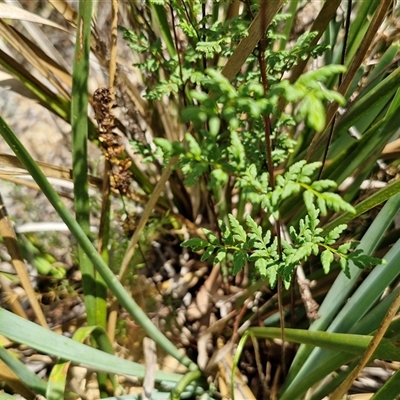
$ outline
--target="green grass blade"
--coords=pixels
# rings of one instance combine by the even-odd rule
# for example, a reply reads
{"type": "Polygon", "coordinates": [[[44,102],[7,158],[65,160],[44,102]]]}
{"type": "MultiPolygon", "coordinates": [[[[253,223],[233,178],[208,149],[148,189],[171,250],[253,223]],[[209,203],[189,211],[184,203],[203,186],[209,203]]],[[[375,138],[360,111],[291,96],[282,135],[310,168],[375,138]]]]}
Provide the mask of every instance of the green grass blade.
{"type": "MultiPolygon", "coordinates": [[[[365,334],[372,335],[379,326],[386,313],[400,289],[397,288],[382,300],[379,304],[351,329],[349,333],[365,334]]],[[[296,390],[305,392],[308,388],[312,386],[327,376],[327,375],[341,366],[349,362],[349,358],[345,358],[343,354],[337,353],[326,359],[324,363],[320,364],[318,369],[306,376],[304,381],[301,381],[296,388],[296,390]]],[[[349,365],[347,370],[341,373],[326,385],[316,391],[311,399],[315,400],[323,398],[328,395],[350,374],[352,370],[357,364],[349,365]]],[[[389,338],[393,341],[397,339],[399,328],[399,322],[395,320],[390,326],[385,336],[389,338]]]]}
{"type": "MultiPolygon", "coordinates": [[[[400,272],[398,267],[400,260],[400,239],[392,248],[384,258],[388,261],[387,265],[377,266],[364,281],[343,308],[327,330],[329,332],[347,332],[371,309],[382,294],[387,286],[393,282],[398,277],[400,272]]],[[[288,387],[283,392],[282,399],[290,399],[298,390],[298,385],[310,375],[319,370],[333,354],[319,348],[313,350],[309,357],[304,357],[304,349],[301,354],[301,358],[296,355],[296,367],[299,367],[299,360],[305,360],[299,371],[295,374],[293,379],[288,387]]]]}
{"type": "Polygon", "coordinates": [[[98,253],[89,239],[69,211],[61,199],[33,159],[16,136],[7,125],[0,115],[0,133],[41,189],[44,195],[46,196],[86,254],[105,281],[108,287],[131,316],[158,345],[167,353],[175,358],[184,365],[193,370],[197,369],[197,365],[192,362],[189,358],[185,356],[174,346],[172,342],[163,335],[140,308],[116,277],[98,253]]]}
{"type": "Polygon", "coordinates": [[[347,132],[351,126],[355,126],[357,122],[367,117],[371,111],[379,101],[385,100],[389,101],[394,95],[400,84],[400,68],[398,68],[387,77],[358,101],[354,103],[339,121],[335,129],[335,135],[339,136],[347,132]]]}
{"type": "Polygon", "coordinates": [[[325,177],[328,179],[333,179],[338,184],[342,183],[345,179],[353,174],[358,168],[362,168],[366,161],[370,161],[373,159],[378,159],[381,152],[388,141],[398,129],[397,117],[400,112],[400,107],[398,104],[395,109],[391,110],[384,118],[380,120],[365,133],[360,140],[353,144],[346,152],[345,157],[338,158],[335,163],[328,168],[325,177]]]}
{"type": "Polygon", "coordinates": [[[161,34],[165,42],[168,52],[171,57],[176,55],[176,51],[174,41],[172,37],[170,27],[169,28],[167,13],[165,7],[162,5],[151,2],[150,6],[154,15],[158,26],[161,32],[161,34]]]}
{"type": "MultiPolygon", "coordinates": [[[[328,362],[323,363],[318,370],[315,370],[305,377],[305,379],[298,384],[296,394],[305,394],[314,385],[325,378],[334,371],[338,370],[342,365],[348,365],[347,369],[334,376],[332,380],[322,387],[316,390],[311,396],[310,400],[319,400],[330,394],[333,391],[342,383],[357,365],[359,361],[359,357],[345,353],[335,353],[328,362]]],[[[293,391],[290,395],[294,396],[293,391]]],[[[290,397],[286,397],[287,400],[290,397]]]]}
{"type": "Polygon", "coordinates": [[[369,311],[379,299],[386,287],[390,285],[399,274],[398,263],[400,259],[400,239],[390,250],[385,257],[387,264],[382,265],[375,267],[346,304],[332,323],[328,329],[330,332],[347,331],[369,311]],[[356,308],[357,313],[353,313],[356,308]]]}
{"type": "Polygon", "coordinates": [[[49,377],[49,381],[46,393],[46,400],[57,400],[65,398],[65,391],[67,380],[67,374],[69,366],[72,363],[69,361],[60,361],[53,367],[49,377]]]}
{"type": "Polygon", "coordinates": [[[189,373],[185,374],[182,378],[177,384],[173,391],[171,392],[170,399],[173,400],[178,400],[182,398],[182,394],[192,382],[196,380],[201,378],[202,375],[200,371],[190,371],[189,373]]]}
{"type": "MultiPolygon", "coordinates": [[[[285,339],[290,342],[308,344],[315,347],[332,350],[338,352],[352,354],[356,356],[361,356],[374,336],[327,332],[323,331],[314,331],[285,328],[285,339]]],[[[395,360],[400,360],[400,349],[392,339],[383,338],[373,355],[377,358],[395,360]]],[[[247,330],[256,337],[269,339],[274,338],[278,339],[281,338],[281,328],[254,327],[247,330]]]]}
{"type": "MultiPolygon", "coordinates": [[[[109,338],[104,328],[97,326],[86,326],[78,329],[74,334],[72,339],[83,344],[87,338],[93,339],[100,350],[109,354],[114,354],[114,350],[109,338]]],[[[108,393],[107,388],[108,379],[107,374],[98,372],[97,376],[101,397],[107,397],[108,393]]],[[[116,378],[111,374],[109,377],[113,387],[116,389],[117,385],[116,378]]]]}
{"type": "Polygon", "coordinates": [[[368,27],[375,12],[380,2],[379,0],[375,0],[371,1],[358,1],[353,8],[357,10],[356,14],[355,12],[356,18],[352,22],[350,27],[348,48],[346,58],[348,62],[352,60],[365,37],[368,27]]]}
{"type": "MultiPolygon", "coordinates": [[[[44,395],[46,394],[47,387],[47,383],[43,380],[39,378],[36,374],[26,367],[25,364],[20,361],[15,357],[10,354],[3,346],[0,346],[0,358],[20,379],[24,384],[33,390],[37,393],[44,395]]],[[[0,325],[0,330],[3,325],[8,325],[11,323],[3,319],[2,323],[0,325]]],[[[26,331],[21,331],[21,334],[25,334],[26,331]]],[[[0,307],[0,314],[2,310],[0,307]]],[[[41,329],[45,330],[44,328],[41,329]]]]}
{"type": "MultiPolygon", "coordinates": [[[[313,332],[304,330],[292,329],[285,329],[285,337],[288,341],[298,343],[306,343],[311,346],[331,350],[326,353],[331,355],[330,359],[312,370],[292,391],[285,392],[280,399],[292,399],[299,398],[314,384],[341,366],[362,355],[373,337],[369,335],[339,334],[321,331],[317,331],[313,332]]],[[[400,355],[396,342],[397,341],[384,338],[381,342],[374,354],[374,358],[381,358],[393,360],[397,359],[400,355]]],[[[280,328],[248,328],[247,333],[252,334],[256,337],[261,338],[281,338],[280,328]]],[[[331,385],[333,388],[346,378],[346,374],[339,379],[335,379],[335,385],[331,385]]],[[[330,393],[326,390],[314,399],[321,398],[322,394],[326,395],[330,393]]],[[[352,363],[354,367],[358,363],[352,363]]],[[[352,368],[349,368],[348,375],[352,368]]]]}
{"type": "MultiPolygon", "coordinates": [[[[145,378],[145,367],[137,363],[126,360],[120,358],[83,344],[43,328],[36,324],[19,317],[4,309],[0,308],[0,333],[11,340],[24,344],[38,351],[90,367],[97,371],[102,371],[145,378]],[[29,331],[29,335],[25,334],[29,331]]],[[[156,381],[164,381],[178,382],[182,377],[182,375],[158,371],[155,373],[156,381]]]]}
{"type": "Polygon", "coordinates": [[[323,235],[325,235],[337,226],[341,224],[346,224],[352,220],[372,209],[378,205],[386,201],[393,196],[400,192],[400,180],[396,180],[388,185],[384,188],[371,195],[366,199],[361,202],[355,206],[356,213],[353,214],[346,212],[326,225],[324,228],[323,235]]]}
{"type": "Polygon", "coordinates": [[[40,103],[45,107],[61,117],[63,119],[67,121],[70,115],[69,102],[66,100],[56,95],[49,89],[39,81],[28,71],[11,57],[0,49],[0,64],[15,77],[22,82],[27,89],[35,96],[39,99],[40,103]]]}
{"type": "MultiPolygon", "coordinates": [[[[76,219],[79,224],[86,235],[90,235],[90,217],[88,185],[87,143],[88,139],[88,122],[87,118],[88,108],[88,85],[90,42],[92,9],[92,0],[81,0],[79,3],[77,32],[72,80],[71,122],[72,132],[72,146],[74,193],[74,200],[76,219]]],[[[105,326],[105,298],[102,312],[98,309],[98,302],[96,294],[96,274],[93,266],[82,248],[78,246],[79,265],[82,273],[82,281],[88,324],[105,326]],[[98,316],[104,316],[98,322],[98,316]]]]}
{"type": "Polygon", "coordinates": [[[397,370],[379,390],[372,396],[371,400],[381,400],[394,399],[398,398],[399,393],[400,381],[400,370],[397,370]]]}
{"type": "MultiPolygon", "coordinates": [[[[70,364],[70,361],[59,361],[53,368],[49,378],[49,382],[46,394],[46,398],[49,400],[57,400],[64,397],[67,375],[70,364]]],[[[98,346],[99,349],[109,354],[113,354],[113,347],[104,329],[96,326],[87,326],[78,329],[73,335],[72,339],[80,343],[84,343],[86,339],[93,338],[98,346]]],[[[106,386],[107,382],[107,375],[103,372],[97,372],[100,393],[104,393],[103,397],[107,396],[106,386]],[[99,374],[104,375],[103,380],[99,379],[99,374]]],[[[115,389],[117,385],[115,380],[112,376],[111,378],[113,382],[113,386],[115,389]]]]}
{"type": "MultiPolygon", "coordinates": [[[[347,177],[352,173],[357,166],[363,166],[361,161],[353,160],[356,156],[366,158],[372,154],[379,155],[379,150],[384,144],[384,140],[379,140],[377,148],[373,143],[368,149],[364,149],[364,144],[377,139],[378,132],[386,126],[383,117],[386,113],[400,84],[400,68],[398,68],[380,82],[373,85],[373,88],[350,105],[343,116],[339,118],[335,128],[334,137],[334,141],[329,151],[329,158],[334,161],[329,167],[325,168],[325,172],[324,176],[328,176],[336,169],[336,175],[349,160],[353,162],[353,166],[341,175],[347,177]],[[362,136],[362,140],[355,141],[349,134],[350,127],[356,127],[358,131],[362,136]],[[367,134],[369,137],[364,138],[367,134]]],[[[317,149],[314,157],[321,157],[321,149],[317,149]]]]}
{"type": "Polygon", "coordinates": [[[400,45],[397,41],[396,43],[391,44],[391,45],[382,56],[379,60],[378,64],[374,68],[371,73],[368,77],[366,84],[366,88],[361,94],[362,97],[366,94],[378,84],[384,76],[384,72],[386,72],[387,68],[393,63],[397,56],[400,49],[400,45]]]}
{"type": "Polygon", "coordinates": [[[296,16],[296,12],[298,7],[299,1],[297,0],[293,0],[289,2],[287,12],[290,16],[285,22],[282,33],[283,37],[280,41],[279,48],[280,46],[280,50],[284,50],[289,39],[290,39],[290,35],[292,31],[296,16]]]}

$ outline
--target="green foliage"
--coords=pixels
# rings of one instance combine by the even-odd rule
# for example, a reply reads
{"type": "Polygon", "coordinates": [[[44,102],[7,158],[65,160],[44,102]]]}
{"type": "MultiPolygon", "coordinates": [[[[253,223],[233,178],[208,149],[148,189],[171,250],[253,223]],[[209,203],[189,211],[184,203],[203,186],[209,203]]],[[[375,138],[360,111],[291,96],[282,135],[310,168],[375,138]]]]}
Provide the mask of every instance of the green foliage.
{"type": "MultiPolygon", "coordinates": [[[[320,255],[323,269],[327,274],[333,261],[337,260],[347,275],[350,258],[361,268],[374,261],[370,258],[363,260],[360,252],[349,253],[351,246],[345,243],[336,248],[332,247],[346,226],[342,225],[324,237],[320,236],[322,229],[318,227],[320,213],[325,216],[329,210],[354,213],[354,208],[335,193],[336,183],[330,179],[315,180],[315,175],[321,166],[320,162],[308,163],[302,160],[290,165],[285,173],[277,175],[272,186],[270,172],[266,170],[265,116],[272,116],[276,119],[272,132],[273,148],[270,156],[275,167],[286,161],[296,143],[286,132],[287,128],[301,121],[317,132],[325,128],[325,105],[333,101],[343,105],[345,99],[336,92],[325,87],[324,83],[336,75],[345,72],[345,67],[338,65],[328,65],[303,74],[294,84],[281,79],[282,74],[308,56],[317,57],[326,50],[327,46],[309,46],[316,34],[310,32],[300,36],[291,50],[273,51],[269,47],[266,52],[268,78],[271,85],[266,93],[253,55],[248,58],[249,65],[255,65],[232,83],[215,68],[193,69],[193,62],[199,61],[203,55],[208,58],[224,53],[231,43],[223,33],[226,26],[219,22],[205,29],[204,24],[211,16],[206,16],[197,24],[191,21],[201,34],[196,35],[185,25],[186,33],[194,42],[190,41],[179,66],[178,59],[160,60],[159,44],[143,46],[140,38],[125,31],[125,38],[131,42],[130,46],[139,52],[148,56],[144,63],[136,65],[145,73],[152,72],[147,65],[156,65],[169,77],[167,81],[160,80],[156,88],[147,92],[147,98],[155,99],[165,95],[178,95],[179,86],[186,85],[187,105],[181,112],[182,121],[190,123],[195,127],[194,132],[186,133],[183,142],[171,142],[162,138],[156,138],[157,154],[162,154],[164,162],[176,155],[180,161],[174,166],[182,172],[187,186],[197,185],[204,178],[208,188],[218,199],[222,190],[230,181],[239,190],[242,201],[249,202],[255,210],[260,208],[275,220],[280,220],[282,207],[286,202],[302,193],[307,215],[295,226],[289,226],[290,241],[281,239],[281,250],[278,245],[278,238],[269,230],[264,234],[261,226],[250,216],[220,215],[221,239],[209,230],[205,230],[208,241],[193,237],[182,244],[196,251],[204,250],[201,259],[205,261],[213,259],[214,263],[223,262],[230,266],[232,274],[238,273],[249,262],[263,279],[268,279],[273,287],[281,275],[286,286],[290,284],[295,267],[308,260],[311,255],[320,255]],[[297,109],[295,117],[278,111],[278,102],[283,99],[297,109]],[[223,221],[227,218],[229,227],[223,221]]],[[[244,36],[246,28],[242,24],[235,37],[244,36]]],[[[270,38],[274,37],[273,29],[279,21],[275,21],[268,34],[270,38]]],[[[231,30],[235,21],[228,23],[231,30]]]]}
{"type": "Polygon", "coordinates": [[[282,256],[279,255],[277,238],[272,238],[272,233],[270,229],[264,233],[262,227],[248,214],[245,219],[245,228],[232,214],[228,215],[229,227],[220,220],[221,239],[208,230],[203,229],[208,241],[200,238],[192,238],[182,243],[182,246],[190,247],[195,251],[204,251],[200,260],[205,261],[213,258],[214,264],[226,261],[231,253],[232,273],[236,274],[242,270],[247,263],[252,263],[263,279],[267,279],[272,287],[276,284],[278,275],[282,276],[285,286],[289,287],[296,266],[314,256],[320,255],[321,262],[325,273],[329,272],[331,264],[336,258],[345,274],[349,275],[348,265],[351,259],[359,268],[365,268],[382,262],[382,260],[362,254],[360,250],[349,252],[354,247],[354,243],[346,243],[333,248],[341,234],[348,226],[340,225],[332,230],[325,236],[321,235],[323,229],[318,227],[320,222],[318,218],[320,211],[312,205],[305,218],[300,221],[298,231],[292,225],[289,232],[291,241],[282,239],[282,256]]]}
{"type": "MultiPolygon", "coordinates": [[[[198,129],[199,138],[191,134],[185,134],[186,146],[177,143],[171,146],[164,141],[156,141],[162,151],[170,156],[171,154],[180,156],[180,161],[177,167],[181,167],[189,186],[193,185],[210,168],[218,171],[220,179],[211,180],[210,188],[227,180],[227,173],[239,175],[238,184],[242,186],[247,182],[253,182],[256,175],[262,174],[266,163],[264,147],[263,115],[273,113],[277,105],[279,93],[294,101],[303,101],[300,106],[303,111],[303,116],[311,127],[320,128],[324,121],[324,111],[321,116],[314,116],[320,112],[323,99],[332,99],[343,100],[340,96],[331,94],[320,87],[318,81],[312,85],[310,76],[300,84],[291,85],[287,82],[272,86],[269,97],[264,97],[262,85],[256,82],[251,82],[242,85],[237,89],[217,70],[207,70],[201,81],[203,85],[212,95],[200,90],[191,90],[190,95],[199,105],[188,106],[182,113],[183,120],[192,122],[198,129]],[[313,96],[320,103],[319,107],[309,108],[309,99],[313,96]],[[313,94],[305,89],[313,87],[313,94]],[[207,121],[208,129],[202,127],[207,121]],[[307,108],[302,107],[304,102],[308,104],[307,108]]],[[[306,167],[301,164],[292,166],[284,178],[277,182],[279,187],[285,186],[286,192],[274,194],[273,206],[277,206],[277,199],[282,200],[299,190],[301,183],[307,184],[312,181],[303,177],[311,175],[320,165],[315,164],[306,167]],[[292,175],[296,173],[296,168],[304,168],[299,177],[299,182],[293,182],[293,185],[286,185],[285,180],[293,181],[292,175]]],[[[277,165],[286,159],[295,142],[279,130],[294,123],[288,115],[282,114],[275,128],[274,137],[276,146],[272,153],[273,163],[277,165]]],[[[311,75],[324,81],[329,75],[343,70],[340,68],[328,68],[320,73],[311,75]]],[[[325,200],[339,205],[339,202],[327,198],[325,200]]],[[[345,205],[341,204],[340,208],[345,209],[345,205]]]]}
{"type": "MultiPolygon", "coordinates": [[[[306,32],[298,38],[296,43],[290,50],[274,51],[269,50],[266,54],[270,73],[279,73],[290,70],[297,64],[299,60],[304,60],[310,55],[314,58],[316,58],[324,53],[330,46],[322,45],[311,46],[311,42],[316,36],[316,32],[306,32]]],[[[270,29],[268,37],[271,39],[279,39],[280,37],[276,35],[270,29]]],[[[285,15],[281,15],[281,17],[285,17],[285,15]]]]}
{"type": "Polygon", "coordinates": [[[327,65],[317,70],[311,71],[304,74],[296,81],[294,85],[290,85],[288,81],[284,80],[280,82],[277,86],[280,90],[283,90],[283,96],[290,102],[300,102],[296,117],[297,121],[305,120],[306,123],[317,132],[322,130],[325,126],[325,110],[324,101],[334,101],[344,106],[345,99],[337,92],[324,88],[321,84],[325,82],[334,75],[345,72],[345,67],[338,65],[327,65]]]}

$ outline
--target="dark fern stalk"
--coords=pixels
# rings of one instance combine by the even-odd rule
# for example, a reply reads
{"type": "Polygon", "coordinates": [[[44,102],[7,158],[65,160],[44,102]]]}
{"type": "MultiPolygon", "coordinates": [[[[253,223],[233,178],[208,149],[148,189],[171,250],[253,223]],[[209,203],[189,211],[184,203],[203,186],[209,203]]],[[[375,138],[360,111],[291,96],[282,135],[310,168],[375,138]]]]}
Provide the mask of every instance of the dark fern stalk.
{"type": "MultiPolygon", "coordinates": [[[[269,182],[272,190],[275,190],[275,178],[273,161],[272,156],[271,122],[269,116],[264,114],[263,116],[263,120],[265,132],[265,146],[269,175],[269,182]]],[[[285,364],[285,348],[284,344],[285,340],[285,325],[282,300],[283,283],[281,275],[279,276],[277,289],[278,291],[278,306],[280,319],[282,347],[281,358],[281,364],[284,374],[286,369],[285,364]]],[[[259,43],[259,60],[261,75],[261,79],[265,98],[267,97],[268,89],[267,65],[265,56],[266,50],[266,33],[262,37],[259,43]]],[[[278,217],[274,222],[275,233],[277,238],[277,243],[279,258],[282,259],[282,242],[280,221],[278,217]]],[[[263,1],[261,4],[260,11],[262,16],[266,15],[267,2],[263,1]]],[[[267,31],[265,16],[261,20],[262,33],[267,31]]]]}
{"type": "Polygon", "coordinates": [[[179,47],[178,41],[175,22],[173,9],[172,4],[170,1],[169,4],[171,14],[171,18],[172,28],[174,39],[177,56],[178,60],[179,76],[181,81],[180,90],[183,103],[184,107],[187,107],[185,93],[185,88],[184,90],[185,84],[183,79],[182,66],[182,58],[180,46],[179,47]]]}

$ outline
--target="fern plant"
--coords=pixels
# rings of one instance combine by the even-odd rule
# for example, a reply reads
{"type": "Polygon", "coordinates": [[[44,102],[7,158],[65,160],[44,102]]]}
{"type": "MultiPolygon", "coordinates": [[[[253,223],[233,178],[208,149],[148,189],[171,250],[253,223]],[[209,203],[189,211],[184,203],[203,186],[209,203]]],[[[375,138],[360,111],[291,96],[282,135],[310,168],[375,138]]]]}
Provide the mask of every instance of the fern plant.
{"type": "MultiPolygon", "coordinates": [[[[206,69],[204,73],[197,71],[189,75],[181,73],[181,85],[194,86],[193,90],[187,90],[187,106],[182,113],[182,120],[194,125],[194,130],[185,134],[183,142],[175,142],[162,138],[156,138],[155,142],[162,154],[165,162],[175,155],[180,158],[175,167],[181,169],[187,186],[192,186],[203,180],[212,194],[215,203],[225,203],[221,195],[231,187],[239,189],[242,203],[248,202],[254,210],[259,210],[279,221],[282,202],[302,192],[307,214],[296,227],[290,226],[289,231],[292,242],[282,239],[278,245],[277,236],[269,229],[263,234],[262,228],[251,216],[240,213],[237,218],[225,212],[240,206],[236,204],[219,206],[219,214],[222,218],[219,222],[220,238],[208,230],[204,231],[208,239],[192,238],[181,244],[196,251],[205,250],[200,260],[205,261],[214,257],[214,264],[219,262],[232,264],[232,274],[237,274],[249,262],[253,264],[261,277],[268,280],[273,288],[281,275],[286,288],[290,285],[295,266],[322,251],[321,260],[325,273],[329,272],[330,266],[336,256],[342,269],[348,274],[348,261],[353,258],[362,267],[380,260],[362,256],[359,252],[349,253],[352,244],[343,244],[336,249],[332,247],[347,225],[338,226],[324,238],[320,236],[318,214],[327,215],[328,210],[354,212],[354,208],[337,194],[332,192],[337,186],[333,180],[315,180],[316,172],[323,164],[319,162],[308,163],[304,160],[293,163],[285,173],[276,175],[272,187],[270,177],[273,171],[266,171],[267,158],[263,118],[274,117],[273,136],[274,148],[271,153],[274,168],[285,163],[296,142],[287,135],[285,129],[289,126],[302,122],[319,133],[325,126],[325,104],[334,100],[344,106],[345,99],[335,91],[327,89],[322,85],[336,75],[345,72],[345,67],[338,65],[330,65],[305,73],[293,84],[279,78],[285,71],[289,70],[301,59],[308,56],[318,57],[326,48],[322,46],[308,47],[316,33],[301,35],[291,51],[270,52],[267,68],[270,85],[266,94],[255,66],[233,84],[216,69],[206,69]],[[296,117],[280,112],[278,105],[282,99],[296,107],[296,117]]],[[[172,96],[175,77],[147,93],[152,98],[167,94],[172,96]],[[161,88],[169,87],[168,93],[161,88]]],[[[138,46],[136,36],[125,31],[125,38],[133,42],[133,48],[148,52],[147,48],[138,46]]],[[[215,54],[215,43],[206,42],[210,49],[205,49],[206,43],[201,44],[204,54],[215,54]]],[[[149,58],[145,64],[138,64],[143,73],[148,72],[149,58]]],[[[275,38],[272,24],[269,36],[275,38]]],[[[192,61],[189,50],[184,56],[192,61]]],[[[217,46],[222,53],[221,42],[217,46]]],[[[255,61],[253,55],[248,62],[255,61]]],[[[174,93],[178,96],[178,85],[174,93]]]]}
{"type": "MultiPolygon", "coordinates": [[[[398,231],[384,239],[391,249],[379,248],[388,263],[367,274],[360,269],[380,261],[366,254],[374,254],[400,207],[398,180],[374,194],[360,192],[360,183],[377,173],[376,161],[387,141],[395,140],[381,155],[395,154],[400,104],[398,53],[395,31],[399,10],[397,2],[348,2],[347,34],[343,35],[341,0],[318,2],[274,0],[266,1],[151,0],[136,2],[99,2],[79,1],[82,18],[69,3],[50,0],[36,11],[46,13],[46,20],[4,4],[3,13],[29,23],[49,24],[44,34],[35,37],[7,18],[1,21],[0,35],[5,39],[0,54],[0,64],[46,108],[70,124],[81,140],[74,141],[75,165],[81,173],[40,164],[45,175],[73,180],[84,220],[81,228],[45,179],[31,157],[0,117],[0,132],[48,198],[81,247],[82,262],[88,257],[95,267],[81,269],[86,281],[111,292],[122,306],[106,312],[105,291],[87,287],[82,294],[88,301],[88,321],[98,326],[76,331],[76,339],[91,335],[99,351],[49,331],[0,308],[0,333],[9,339],[60,359],[46,382],[17,361],[7,342],[0,346],[0,357],[30,390],[14,389],[28,399],[39,393],[49,399],[62,397],[68,381],[65,359],[97,369],[144,378],[144,366],[103,354],[113,350],[107,338],[113,338],[117,319],[140,325],[147,336],[189,370],[186,375],[156,372],[152,398],[191,398],[198,396],[237,398],[272,398],[286,364],[276,369],[266,353],[271,380],[265,378],[255,338],[282,338],[282,329],[271,328],[290,310],[294,328],[307,325],[308,329],[285,329],[285,340],[302,343],[279,390],[281,400],[307,397],[318,399],[333,392],[350,368],[310,394],[313,385],[361,355],[377,330],[382,338],[381,321],[391,321],[385,314],[397,292],[399,252],[398,231]],[[141,241],[153,242],[142,232],[150,218],[161,222],[169,238],[200,253],[203,261],[199,269],[198,254],[174,247],[174,277],[184,282],[179,291],[156,284],[165,300],[167,290],[178,296],[179,318],[171,314],[172,326],[154,325],[135,299],[135,295],[123,272],[145,259],[135,247],[141,241]],[[218,385],[215,366],[244,333],[236,351],[236,364],[249,336],[253,338],[255,364],[265,393],[254,393],[245,385],[227,390],[229,381],[218,385]],[[91,210],[86,194],[87,180],[102,192],[102,217],[97,250],[93,247],[85,228],[91,210]],[[109,199],[116,191],[140,213],[142,203],[145,208],[139,220],[125,209],[124,228],[132,237],[125,252],[120,226],[114,229],[117,218],[109,218],[109,199]],[[344,242],[341,237],[353,233],[344,224],[389,199],[356,248],[353,241],[344,242]],[[103,178],[86,177],[86,135],[97,144],[102,143],[107,162],[103,178]],[[302,268],[296,270],[301,293],[296,293],[294,270],[301,265],[307,278],[319,285],[309,300],[322,303],[315,322],[295,318],[309,309],[300,283],[302,268]],[[52,57],[58,53],[49,43],[59,43],[60,31],[52,41],[42,40],[62,25],[77,38],[75,60],[52,57]],[[94,85],[86,69],[95,59],[110,87],[86,97],[86,84],[94,85]],[[214,296],[204,296],[213,278],[224,299],[240,298],[229,303],[233,311],[227,315],[214,296]],[[213,333],[215,356],[208,360],[202,332],[213,333]],[[335,188],[349,177],[354,181],[341,198],[335,188]],[[302,26],[309,5],[316,10],[310,26],[302,26]],[[85,108],[90,102],[94,106],[99,132],[85,108]],[[115,244],[123,255],[114,258],[106,251],[115,244]],[[293,304],[280,282],[295,289],[293,304]],[[117,33],[118,7],[125,27],[119,27],[125,43],[117,33]],[[182,346],[199,352],[198,361],[189,350],[182,355],[182,346]],[[80,53],[83,37],[91,52],[80,53]],[[200,320],[190,312],[201,304],[200,320]],[[112,107],[114,94],[122,111],[112,107]],[[74,91],[68,66],[73,64],[74,91]],[[338,123],[331,121],[340,105],[338,123]],[[101,329],[107,318],[108,335],[101,329]],[[256,320],[265,327],[250,327],[256,320]],[[132,62],[126,48],[127,43],[132,51],[132,62]],[[368,198],[356,204],[362,193],[368,198]],[[202,321],[218,321],[205,327],[202,321]],[[278,294],[266,287],[276,285],[278,294]],[[218,388],[207,386],[213,379],[218,388]],[[360,141],[347,134],[355,132],[360,141]],[[79,130],[74,122],[79,117],[79,130]]],[[[17,263],[22,257],[10,246],[22,282],[39,322],[45,327],[47,323],[24,267],[17,263]]],[[[399,362],[395,349],[398,329],[394,322],[376,354],[399,362]]],[[[98,373],[99,397],[121,394],[107,383],[105,375],[98,373]]],[[[379,397],[385,400],[398,394],[396,373],[379,397]]],[[[13,238],[12,225],[0,227],[3,238],[13,238]]],[[[8,373],[1,378],[14,384],[8,373]]],[[[7,166],[11,159],[1,155],[7,166]]]]}
{"type": "Polygon", "coordinates": [[[318,58],[330,49],[327,44],[315,44],[316,32],[307,33],[301,36],[290,50],[275,51],[274,40],[280,39],[275,27],[289,16],[279,15],[270,26],[267,35],[269,45],[264,49],[258,47],[247,59],[246,68],[231,81],[217,67],[203,69],[205,65],[215,65],[220,57],[230,55],[224,40],[195,44],[197,38],[193,35],[185,50],[175,56],[175,73],[160,85],[147,91],[148,99],[155,99],[167,95],[171,101],[179,97],[185,106],[182,112],[182,121],[187,123],[187,132],[176,141],[159,138],[154,139],[157,149],[157,156],[162,158],[164,163],[176,156],[179,160],[175,167],[182,175],[187,186],[197,187],[209,203],[208,220],[214,229],[203,229],[206,239],[197,237],[186,240],[181,245],[201,253],[201,261],[212,261],[214,265],[219,263],[232,275],[239,273],[247,264],[250,277],[266,279],[273,288],[280,278],[287,289],[291,285],[296,266],[303,264],[313,256],[319,255],[323,272],[329,273],[332,263],[337,261],[347,279],[351,278],[352,265],[363,269],[384,261],[364,254],[355,242],[339,242],[346,225],[340,224],[329,231],[320,228],[320,216],[326,217],[330,211],[355,214],[355,209],[333,190],[338,186],[333,179],[317,178],[323,163],[298,159],[305,138],[290,134],[298,131],[297,127],[302,126],[307,138],[313,131],[315,136],[324,131],[327,122],[325,109],[331,104],[346,105],[344,96],[328,88],[346,70],[343,66],[330,64],[302,74],[293,83],[282,77],[308,57],[318,58]],[[189,62],[197,62],[198,68],[189,75],[186,69],[189,62]],[[259,73],[264,55],[266,78],[259,73]],[[294,219],[290,212],[294,204],[297,211],[294,219]],[[193,59],[193,49],[199,50],[193,59]]]}
{"type": "MultiPolygon", "coordinates": [[[[261,277],[268,280],[272,287],[276,284],[278,276],[282,277],[286,288],[290,286],[294,268],[313,254],[317,256],[322,248],[321,260],[325,273],[329,272],[330,266],[336,257],[345,273],[349,276],[348,263],[351,259],[361,268],[381,260],[361,255],[360,252],[349,253],[352,243],[341,244],[336,250],[333,246],[347,225],[340,225],[322,237],[318,214],[327,215],[328,210],[355,212],[352,206],[331,190],[337,188],[333,180],[315,180],[316,171],[322,166],[320,162],[308,163],[304,160],[294,163],[286,172],[275,177],[274,188],[270,185],[269,172],[265,172],[265,162],[261,156],[256,160],[251,155],[254,146],[246,142],[246,136],[242,134],[247,127],[260,125],[260,119],[270,110],[275,110],[280,94],[288,101],[299,102],[298,114],[309,126],[320,131],[325,124],[323,100],[335,100],[343,102],[342,96],[322,88],[318,79],[325,80],[334,73],[344,71],[340,66],[331,66],[307,73],[292,86],[285,80],[271,86],[268,99],[262,96],[262,87],[254,81],[238,91],[222,76],[214,70],[208,72],[208,79],[202,82],[214,96],[209,96],[203,92],[192,91],[192,95],[200,104],[184,110],[183,115],[201,129],[201,138],[198,142],[191,133],[186,134],[187,149],[182,143],[171,144],[162,139],[157,141],[164,151],[168,148],[169,152],[180,157],[177,167],[181,167],[189,186],[198,181],[204,173],[209,175],[208,186],[215,194],[233,178],[237,188],[244,192],[243,196],[251,205],[253,209],[261,209],[274,220],[279,220],[282,203],[287,199],[301,193],[308,214],[297,225],[288,227],[291,241],[282,239],[280,246],[276,235],[270,230],[264,232],[261,226],[248,214],[244,217],[245,225],[230,213],[226,222],[219,220],[220,238],[209,230],[204,230],[207,239],[193,238],[183,242],[182,246],[190,247],[195,251],[205,250],[200,260],[205,261],[214,256],[214,263],[229,261],[232,265],[232,273],[237,274],[249,261],[253,264],[261,277]],[[226,131],[220,132],[224,123],[228,126],[226,131]],[[245,123],[240,120],[242,115],[246,115],[245,123]],[[200,127],[207,126],[208,130],[200,127]]],[[[286,138],[273,151],[274,165],[284,162],[293,141],[286,138]]],[[[282,115],[276,124],[276,137],[280,136],[278,131],[290,121],[287,115],[282,115]]],[[[258,146],[263,146],[263,139],[260,134],[258,146]]]]}

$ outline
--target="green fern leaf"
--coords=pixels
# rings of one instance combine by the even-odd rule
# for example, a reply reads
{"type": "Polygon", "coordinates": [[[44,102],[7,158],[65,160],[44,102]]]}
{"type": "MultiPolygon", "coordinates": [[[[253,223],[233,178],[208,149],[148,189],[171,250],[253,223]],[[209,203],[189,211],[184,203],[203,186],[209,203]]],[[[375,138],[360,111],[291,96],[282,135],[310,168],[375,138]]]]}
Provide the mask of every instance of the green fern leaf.
{"type": "Polygon", "coordinates": [[[245,244],[247,237],[246,233],[244,229],[237,219],[231,214],[229,214],[228,217],[231,227],[233,234],[234,239],[245,244]]]}
{"type": "Polygon", "coordinates": [[[238,251],[234,253],[233,258],[233,274],[235,275],[243,269],[246,263],[247,259],[247,254],[243,251],[238,251]]]}
{"type": "Polygon", "coordinates": [[[329,272],[331,264],[334,260],[334,257],[332,252],[331,251],[327,249],[321,253],[321,257],[320,257],[324,272],[325,272],[326,275],[329,272]]]}

